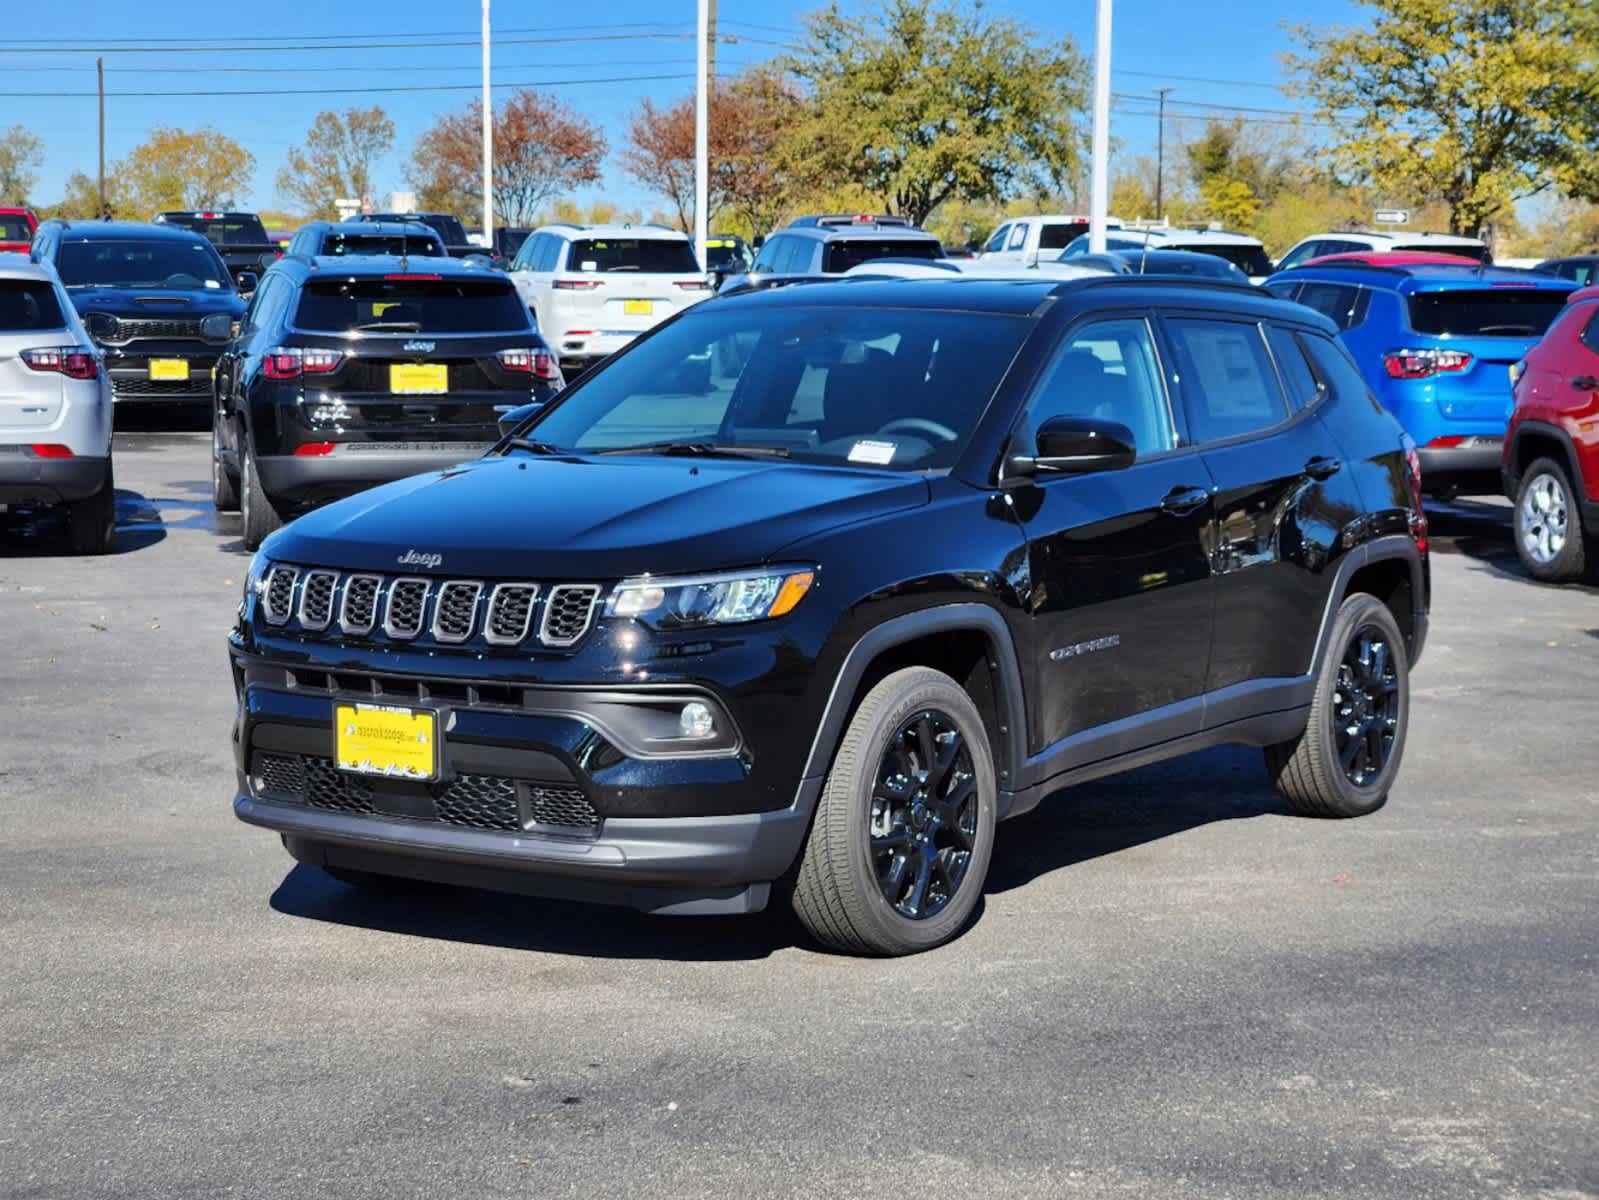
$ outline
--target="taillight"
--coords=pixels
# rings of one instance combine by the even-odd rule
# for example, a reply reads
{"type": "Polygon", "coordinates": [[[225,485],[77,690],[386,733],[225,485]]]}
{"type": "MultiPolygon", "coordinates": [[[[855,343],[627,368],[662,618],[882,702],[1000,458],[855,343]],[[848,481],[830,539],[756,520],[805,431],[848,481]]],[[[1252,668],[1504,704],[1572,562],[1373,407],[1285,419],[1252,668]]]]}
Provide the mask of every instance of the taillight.
{"type": "Polygon", "coordinates": [[[1418,551],[1424,554],[1428,551],[1428,525],[1422,493],[1422,470],[1416,444],[1407,434],[1401,439],[1405,455],[1406,473],[1412,507],[1409,521],[1411,534],[1416,543],[1418,551]]]}
{"type": "Polygon", "coordinates": [[[63,444],[45,443],[35,443],[30,446],[31,453],[37,457],[49,459],[69,459],[73,457],[73,453],[69,447],[63,444]]]}
{"type": "Polygon", "coordinates": [[[1383,356],[1384,370],[1393,379],[1418,379],[1427,378],[1439,373],[1450,373],[1464,371],[1472,361],[1472,355],[1463,351],[1427,349],[1392,350],[1383,356]]]}
{"type": "Polygon", "coordinates": [[[275,380],[291,380],[306,375],[328,374],[338,369],[344,358],[341,351],[276,347],[263,356],[263,373],[267,378],[275,380]]]}
{"type": "Polygon", "coordinates": [[[502,369],[510,372],[527,373],[535,380],[542,382],[557,382],[560,378],[557,362],[551,353],[543,349],[510,349],[499,351],[496,357],[502,369]]]}
{"type": "Polygon", "coordinates": [[[34,371],[58,373],[75,380],[93,380],[99,376],[99,361],[92,350],[82,347],[26,349],[20,352],[19,358],[34,371]]]}
{"type": "Polygon", "coordinates": [[[691,291],[702,291],[709,290],[709,285],[706,281],[700,280],[692,281],[674,281],[676,286],[681,289],[691,291]]]}
{"type": "Polygon", "coordinates": [[[1445,435],[1431,440],[1428,444],[1428,449],[1453,449],[1459,447],[1465,439],[1463,435],[1445,435]]]}
{"type": "Polygon", "coordinates": [[[602,281],[596,280],[567,280],[557,279],[552,282],[552,288],[562,290],[589,290],[599,287],[602,281]]]}

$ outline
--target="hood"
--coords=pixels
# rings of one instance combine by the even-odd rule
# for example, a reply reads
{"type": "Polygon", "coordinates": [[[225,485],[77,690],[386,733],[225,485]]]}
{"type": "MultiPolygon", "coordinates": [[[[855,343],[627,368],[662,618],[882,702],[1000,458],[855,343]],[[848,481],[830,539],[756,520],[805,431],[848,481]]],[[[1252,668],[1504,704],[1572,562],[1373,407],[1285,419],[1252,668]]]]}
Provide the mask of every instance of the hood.
{"type": "Polygon", "coordinates": [[[244,312],[247,303],[234,291],[217,288],[186,290],[145,288],[79,286],[66,289],[79,315],[97,312],[130,317],[162,317],[205,316],[220,312],[236,317],[244,312]]]}
{"type": "Polygon", "coordinates": [[[793,542],[837,526],[929,503],[928,485],[920,476],[762,461],[636,457],[568,459],[517,456],[489,458],[385,485],[305,515],[272,537],[262,550],[271,558],[304,564],[439,576],[604,580],[640,574],[685,574],[759,564],[793,542]]]}

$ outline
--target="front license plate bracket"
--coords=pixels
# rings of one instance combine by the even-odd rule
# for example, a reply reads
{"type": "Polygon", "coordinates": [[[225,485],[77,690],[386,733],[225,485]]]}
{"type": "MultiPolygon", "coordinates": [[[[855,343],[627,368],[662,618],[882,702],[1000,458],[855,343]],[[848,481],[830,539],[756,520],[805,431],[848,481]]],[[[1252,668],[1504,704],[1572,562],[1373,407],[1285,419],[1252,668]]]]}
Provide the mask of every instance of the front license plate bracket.
{"type": "Polygon", "coordinates": [[[438,779],[441,759],[439,739],[440,715],[436,710],[399,706],[350,702],[337,702],[334,717],[335,762],[338,769],[363,775],[428,782],[438,779]]]}

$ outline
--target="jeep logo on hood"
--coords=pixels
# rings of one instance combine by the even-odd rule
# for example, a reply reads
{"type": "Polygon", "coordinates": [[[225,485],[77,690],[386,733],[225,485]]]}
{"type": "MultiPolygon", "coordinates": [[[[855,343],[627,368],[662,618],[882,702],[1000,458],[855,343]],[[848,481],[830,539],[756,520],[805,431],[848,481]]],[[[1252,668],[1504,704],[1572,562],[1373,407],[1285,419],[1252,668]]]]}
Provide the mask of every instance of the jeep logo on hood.
{"type": "Polygon", "coordinates": [[[403,344],[403,350],[424,353],[431,353],[436,347],[436,342],[429,340],[409,340],[403,344]]]}
{"type": "Polygon", "coordinates": [[[411,548],[397,558],[397,564],[401,566],[412,566],[425,568],[430,570],[436,568],[442,564],[442,555],[435,553],[423,553],[411,548]]]}

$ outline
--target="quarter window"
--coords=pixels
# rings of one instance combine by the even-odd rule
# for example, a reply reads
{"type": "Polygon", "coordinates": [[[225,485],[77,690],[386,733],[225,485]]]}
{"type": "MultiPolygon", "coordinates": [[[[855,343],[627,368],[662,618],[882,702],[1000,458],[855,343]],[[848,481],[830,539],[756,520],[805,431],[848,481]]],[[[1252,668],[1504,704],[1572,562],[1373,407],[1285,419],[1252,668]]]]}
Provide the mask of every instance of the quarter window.
{"type": "Polygon", "coordinates": [[[1364,290],[1355,286],[1320,282],[1308,282],[1303,285],[1297,301],[1312,308],[1333,320],[1340,330],[1347,330],[1359,324],[1365,314],[1364,290]]]}
{"type": "Polygon", "coordinates": [[[1250,323],[1179,318],[1170,322],[1190,436],[1196,442],[1213,442],[1257,432],[1282,422],[1288,413],[1259,327],[1250,323]]]}
{"type": "Polygon", "coordinates": [[[1176,442],[1169,406],[1149,327],[1143,319],[1129,318],[1094,323],[1073,334],[1054,359],[1034,395],[1022,427],[1020,448],[1029,453],[1035,446],[1038,427],[1051,418],[1067,416],[1116,421],[1131,430],[1139,458],[1174,448],[1176,442]]]}
{"type": "Polygon", "coordinates": [[[1318,398],[1319,388],[1298,344],[1289,331],[1275,326],[1267,326],[1267,336],[1291,409],[1298,410],[1308,407],[1318,398]]]}
{"type": "Polygon", "coordinates": [[[1590,350],[1599,353],[1599,304],[1593,307],[1593,314],[1586,324],[1580,336],[1583,343],[1590,350]]]}
{"type": "Polygon", "coordinates": [[[1346,350],[1338,342],[1321,335],[1302,333],[1299,340],[1321,380],[1335,396],[1348,400],[1364,395],[1376,406],[1363,377],[1346,350]]]}

